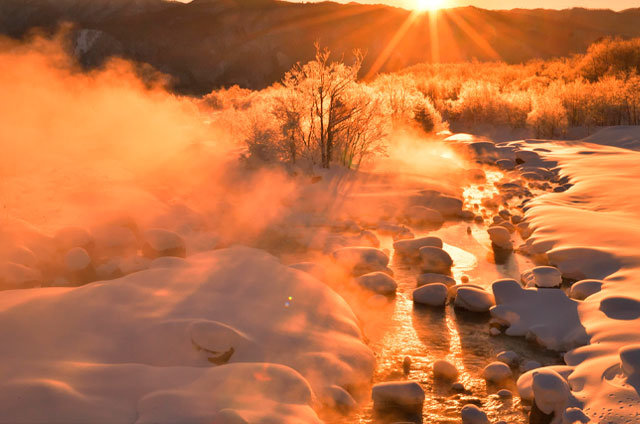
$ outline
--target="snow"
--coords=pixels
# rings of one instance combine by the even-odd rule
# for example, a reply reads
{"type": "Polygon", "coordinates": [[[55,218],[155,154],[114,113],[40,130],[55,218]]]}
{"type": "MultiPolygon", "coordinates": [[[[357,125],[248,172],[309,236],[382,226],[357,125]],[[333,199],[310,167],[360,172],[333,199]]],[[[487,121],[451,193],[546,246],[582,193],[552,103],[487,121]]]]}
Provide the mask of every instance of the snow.
{"type": "Polygon", "coordinates": [[[2,381],[0,385],[0,415],[8,422],[43,422],[54,416],[61,422],[213,422],[220,417],[240,416],[248,422],[320,422],[313,408],[316,397],[337,390],[333,386],[348,388],[367,383],[371,379],[375,358],[362,341],[356,317],[344,300],[324,284],[307,274],[284,266],[274,257],[262,251],[241,246],[193,255],[179,261],[178,266],[159,266],[107,282],[97,282],[76,288],[49,288],[0,292],[0,350],[2,381]]]}
{"type": "Polygon", "coordinates": [[[355,281],[361,288],[383,295],[391,295],[395,294],[397,288],[397,284],[393,278],[382,272],[372,272],[374,273],[369,273],[356,278],[355,281]]]}
{"type": "Polygon", "coordinates": [[[425,285],[435,283],[441,283],[448,287],[455,286],[456,282],[454,278],[450,276],[442,274],[434,273],[426,273],[418,275],[417,280],[417,284],[421,286],[421,285],[425,285]]]}
{"type": "Polygon", "coordinates": [[[637,379],[640,375],[640,344],[635,344],[633,345],[627,345],[623,347],[619,350],[619,354],[621,363],[621,368],[625,375],[629,378],[633,378],[637,379]]]}
{"type": "Polygon", "coordinates": [[[450,274],[453,261],[449,254],[441,248],[428,246],[420,247],[419,251],[421,259],[421,269],[423,273],[450,274]]]}
{"type": "Polygon", "coordinates": [[[396,381],[394,382],[386,382],[375,384],[372,390],[372,397],[375,409],[380,411],[398,409],[408,412],[421,413],[425,397],[425,393],[421,386],[416,382],[408,381],[396,381]]]}
{"type": "MultiPolygon", "coordinates": [[[[590,344],[567,352],[564,357],[567,364],[573,366],[574,370],[569,379],[575,397],[583,403],[582,410],[592,421],[618,424],[637,421],[640,402],[638,395],[638,384],[621,370],[620,349],[640,343],[640,316],[636,311],[640,302],[640,286],[637,276],[640,272],[640,198],[637,194],[637,186],[640,176],[638,145],[640,145],[639,127],[614,127],[602,130],[584,140],[569,142],[547,142],[539,145],[552,152],[542,154],[545,159],[556,161],[561,175],[574,186],[564,192],[550,193],[535,199],[527,204],[526,220],[530,223],[532,243],[543,246],[550,264],[558,268],[564,277],[579,280],[592,279],[602,281],[601,290],[593,293],[598,284],[589,283],[584,300],[579,302],[576,310],[581,324],[590,338],[590,344]]],[[[576,298],[582,297],[580,285],[575,287],[576,298]]],[[[546,307],[543,311],[554,313],[555,307],[546,307]]]]}
{"type": "Polygon", "coordinates": [[[550,266],[539,266],[522,273],[521,278],[522,281],[526,287],[530,287],[551,288],[560,286],[562,282],[562,275],[558,269],[550,266]]]}
{"type": "Polygon", "coordinates": [[[504,279],[493,282],[492,287],[497,305],[490,310],[492,317],[508,327],[505,334],[512,336],[527,336],[532,337],[539,343],[549,349],[563,351],[586,344],[588,340],[587,335],[578,316],[578,302],[568,298],[562,290],[545,288],[522,288],[516,280],[504,279]]]}
{"type": "Polygon", "coordinates": [[[483,411],[475,405],[471,404],[466,404],[461,410],[461,414],[462,424],[489,424],[490,422],[485,412],[483,411]]]}
{"type": "Polygon", "coordinates": [[[23,265],[10,262],[6,262],[0,265],[0,289],[13,289],[34,287],[40,284],[42,280],[42,276],[39,271],[23,265]]]}
{"type": "Polygon", "coordinates": [[[416,289],[412,292],[412,298],[415,303],[436,307],[444,306],[447,300],[448,291],[447,286],[441,283],[430,283],[416,289]]]}
{"type": "Polygon", "coordinates": [[[459,372],[454,364],[446,360],[442,359],[438,359],[433,363],[433,367],[434,377],[438,379],[442,379],[447,380],[454,381],[458,378],[459,372]]]}
{"type": "Polygon", "coordinates": [[[583,300],[592,295],[598,292],[602,289],[603,282],[599,280],[591,280],[582,280],[575,283],[571,286],[570,297],[577,300],[583,300]]]}
{"type": "Polygon", "coordinates": [[[492,294],[478,288],[467,286],[461,286],[457,289],[454,306],[474,312],[488,312],[495,304],[494,298],[492,294]]]}
{"type": "Polygon", "coordinates": [[[442,248],[444,244],[440,238],[432,236],[423,237],[396,241],[393,245],[395,254],[403,258],[418,261],[420,260],[420,255],[419,248],[428,246],[442,248]]]}
{"type": "Polygon", "coordinates": [[[489,364],[483,369],[482,374],[483,378],[489,382],[496,384],[500,384],[512,378],[513,374],[509,366],[502,362],[495,361],[489,364]]]}

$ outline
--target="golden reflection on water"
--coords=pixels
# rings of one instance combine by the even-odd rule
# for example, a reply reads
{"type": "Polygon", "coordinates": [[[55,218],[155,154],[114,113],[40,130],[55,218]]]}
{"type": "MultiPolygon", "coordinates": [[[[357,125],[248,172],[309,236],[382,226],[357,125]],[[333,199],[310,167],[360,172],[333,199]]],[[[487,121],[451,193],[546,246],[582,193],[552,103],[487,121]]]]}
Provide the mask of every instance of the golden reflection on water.
{"type": "MultiPolygon", "coordinates": [[[[484,315],[465,314],[449,305],[442,309],[415,307],[410,294],[416,287],[417,268],[397,261],[392,256],[391,267],[398,285],[397,295],[381,308],[379,304],[355,307],[363,320],[363,330],[378,361],[373,382],[408,380],[420,382],[426,394],[423,416],[423,423],[459,423],[461,407],[470,402],[481,404],[491,421],[502,420],[513,423],[525,423],[526,419],[518,398],[502,399],[495,394],[499,388],[487,386],[481,375],[482,370],[501,350],[515,350],[525,359],[534,359],[544,364],[558,363],[558,357],[529,345],[524,340],[505,336],[493,337],[488,334],[488,317],[484,315]],[[466,394],[451,393],[450,384],[434,381],[431,364],[438,359],[447,359],[455,365],[460,374],[459,380],[470,393],[466,394]],[[402,362],[405,357],[411,358],[411,369],[408,375],[403,374],[402,362]]],[[[486,287],[497,278],[518,277],[522,266],[530,266],[523,257],[514,257],[509,264],[497,265],[486,260],[490,250],[485,224],[470,224],[466,222],[458,222],[428,234],[439,236],[446,242],[444,248],[454,260],[453,276],[459,283],[461,275],[468,275],[471,282],[486,287]],[[470,235],[467,231],[467,226],[474,226],[470,235]]],[[[484,211],[483,201],[499,194],[495,184],[504,177],[499,171],[486,171],[486,183],[471,185],[464,190],[464,201],[467,208],[477,204],[480,211],[484,211]]],[[[371,401],[353,416],[331,421],[338,423],[382,423],[373,416],[371,401]]],[[[393,250],[391,237],[379,236],[382,249],[393,250]]],[[[506,386],[515,393],[515,380],[506,386]]]]}

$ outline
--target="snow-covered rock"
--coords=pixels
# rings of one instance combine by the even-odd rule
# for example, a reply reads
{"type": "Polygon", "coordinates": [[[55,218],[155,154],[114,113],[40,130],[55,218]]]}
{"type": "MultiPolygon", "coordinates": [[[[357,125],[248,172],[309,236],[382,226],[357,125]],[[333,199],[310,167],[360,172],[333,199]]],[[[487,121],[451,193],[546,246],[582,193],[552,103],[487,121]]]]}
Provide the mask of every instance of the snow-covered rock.
{"type": "Polygon", "coordinates": [[[443,248],[443,243],[440,238],[431,236],[396,241],[393,245],[395,254],[403,258],[414,260],[420,260],[420,256],[419,249],[423,247],[434,247],[443,248]]]}
{"type": "Polygon", "coordinates": [[[462,424],[489,424],[490,422],[485,412],[483,411],[475,405],[471,404],[466,404],[461,410],[461,416],[462,424]]]}
{"type": "Polygon", "coordinates": [[[425,393],[421,386],[416,382],[408,381],[398,381],[394,382],[385,382],[374,385],[372,392],[372,397],[375,409],[379,411],[398,410],[410,413],[414,413],[421,414],[425,397],[425,393]]]}
{"type": "Polygon", "coordinates": [[[370,247],[345,247],[333,251],[332,256],[335,262],[346,270],[355,275],[362,275],[371,272],[386,270],[389,262],[389,257],[381,250],[370,247]]]}
{"type": "Polygon", "coordinates": [[[78,272],[84,270],[91,265],[91,258],[88,253],[84,248],[80,247],[74,247],[67,252],[65,256],[65,264],[67,269],[72,272],[78,272]]]}
{"type": "Polygon", "coordinates": [[[450,276],[442,274],[432,273],[425,273],[419,275],[416,280],[418,285],[420,286],[435,283],[442,283],[448,287],[455,286],[456,282],[454,278],[450,276]]]}
{"type": "Polygon", "coordinates": [[[356,284],[362,288],[382,295],[392,295],[396,293],[397,288],[397,284],[393,278],[382,272],[377,271],[377,272],[368,273],[356,278],[355,279],[356,284]]]}
{"type": "Polygon", "coordinates": [[[515,367],[520,363],[521,359],[519,355],[516,352],[512,351],[501,351],[496,357],[496,359],[501,362],[503,362],[511,367],[515,367]]]}
{"type": "Polygon", "coordinates": [[[142,250],[145,256],[152,259],[159,257],[167,256],[184,257],[186,256],[186,245],[184,239],[176,233],[168,230],[157,228],[153,228],[144,232],[144,243],[142,247],[142,250]]]}
{"type": "Polygon", "coordinates": [[[582,280],[575,283],[571,286],[570,295],[571,298],[577,300],[583,300],[592,295],[599,292],[602,288],[603,282],[599,280],[582,280]]]}
{"type": "Polygon", "coordinates": [[[438,379],[442,379],[447,380],[454,381],[458,378],[459,372],[454,364],[446,360],[442,359],[438,359],[433,363],[433,367],[434,377],[438,379]]]}
{"type": "Polygon", "coordinates": [[[537,406],[543,413],[548,414],[554,413],[554,417],[561,417],[569,404],[570,390],[569,386],[566,380],[555,371],[544,368],[533,371],[533,382],[532,386],[533,390],[534,400],[537,406]]]}
{"type": "Polygon", "coordinates": [[[333,385],[324,389],[319,395],[325,405],[344,414],[352,411],[357,407],[357,403],[353,398],[350,393],[341,387],[339,386],[333,385]]]}
{"type": "Polygon", "coordinates": [[[524,400],[528,401],[532,401],[534,398],[533,383],[534,373],[543,371],[547,373],[554,373],[567,380],[570,374],[573,372],[574,368],[570,366],[562,365],[553,365],[555,366],[537,367],[529,371],[527,371],[518,378],[517,383],[517,388],[519,396],[524,400]]]}
{"type": "Polygon", "coordinates": [[[436,307],[444,306],[447,300],[447,286],[441,283],[430,283],[415,289],[412,293],[412,298],[415,303],[436,307]]]}
{"type": "Polygon", "coordinates": [[[531,287],[548,288],[557,287],[562,284],[562,275],[557,268],[548,266],[539,266],[521,273],[521,280],[526,287],[531,287]]]}
{"type": "Polygon", "coordinates": [[[422,206],[417,205],[413,205],[408,207],[404,212],[405,218],[409,221],[411,225],[418,226],[441,226],[444,221],[442,214],[438,211],[433,209],[422,206]]]}
{"type": "Polygon", "coordinates": [[[429,273],[450,274],[453,261],[449,254],[441,248],[436,247],[426,246],[419,249],[421,260],[421,268],[424,273],[429,273]]]}
{"type": "Polygon", "coordinates": [[[507,250],[513,250],[513,245],[511,240],[511,236],[509,232],[506,228],[499,226],[493,226],[487,229],[490,239],[494,245],[500,248],[507,250]]]}
{"type": "Polygon", "coordinates": [[[1,264],[0,265],[0,289],[15,289],[35,287],[41,284],[42,280],[42,274],[37,270],[23,265],[10,262],[6,262],[1,264]]]}
{"type": "Polygon", "coordinates": [[[482,375],[484,379],[491,383],[500,384],[512,378],[513,374],[511,368],[506,364],[502,362],[497,361],[491,363],[484,368],[482,372],[482,375]]]}
{"type": "Polygon", "coordinates": [[[458,288],[455,299],[455,306],[473,312],[488,312],[495,304],[494,298],[492,294],[478,288],[467,286],[462,286],[458,288]]]}
{"type": "Polygon", "coordinates": [[[502,324],[508,326],[506,334],[512,336],[531,336],[540,344],[552,350],[567,350],[584,344],[589,340],[581,323],[577,312],[578,302],[568,298],[562,290],[552,289],[523,289],[517,281],[509,279],[497,280],[492,285],[492,290],[495,297],[496,305],[490,311],[493,318],[502,324]]]}

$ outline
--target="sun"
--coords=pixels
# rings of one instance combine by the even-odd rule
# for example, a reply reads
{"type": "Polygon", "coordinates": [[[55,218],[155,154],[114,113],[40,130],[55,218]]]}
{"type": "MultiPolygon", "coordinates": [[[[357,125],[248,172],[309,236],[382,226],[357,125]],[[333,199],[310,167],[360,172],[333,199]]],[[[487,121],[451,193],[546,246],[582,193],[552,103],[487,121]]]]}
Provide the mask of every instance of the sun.
{"type": "Polygon", "coordinates": [[[444,6],[446,0],[414,0],[414,4],[413,8],[417,11],[423,12],[430,11],[434,11],[438,10],[444,6]]]}

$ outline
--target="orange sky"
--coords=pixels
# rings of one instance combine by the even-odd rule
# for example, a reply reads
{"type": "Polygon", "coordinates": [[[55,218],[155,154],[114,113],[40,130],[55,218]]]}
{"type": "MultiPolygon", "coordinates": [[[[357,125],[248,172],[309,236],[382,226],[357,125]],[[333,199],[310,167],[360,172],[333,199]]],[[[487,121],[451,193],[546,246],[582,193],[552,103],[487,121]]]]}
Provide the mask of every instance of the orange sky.
{"type": "MultiPolygon", "coordinates": [[[[640,2],[636,0],[532,0],[444,0],[446,7],[454,7],[472,5],[477,7],[493,9],[534,8],[547,8],[560,9],[574,7],[597,8],[608,8],[616,10],[621,10],[634,7],[640,7],[640,2]]],[[[407,8],[412,8],[417,0],[356,0],[360,3],[383,3],[395,6],[407,8]]],[[[343,3],[349,2],[354,0],[333,0],[343,3]]],[[[294,1],[321,1],[319,0],[289,0],[294,1]]]]}

